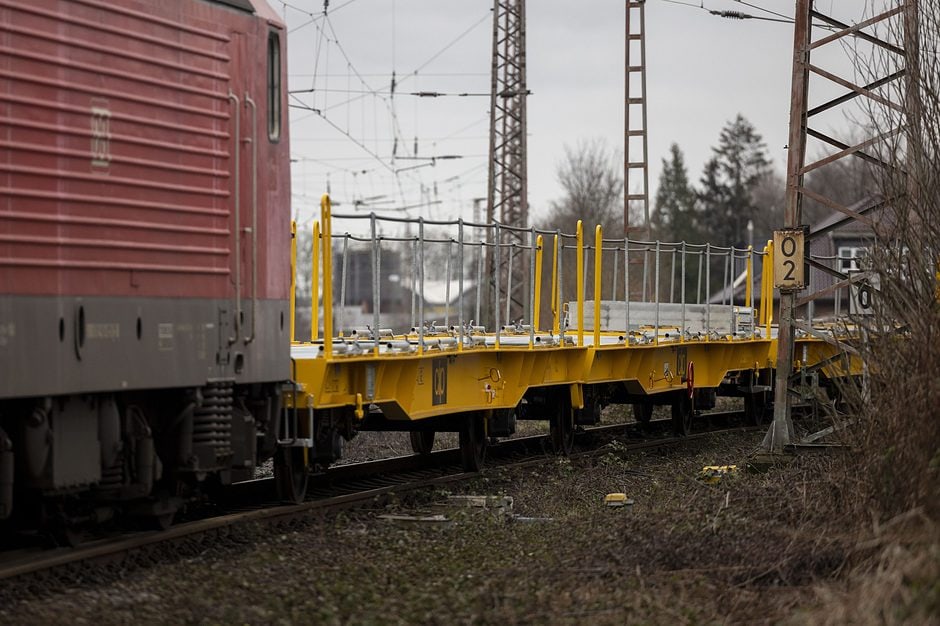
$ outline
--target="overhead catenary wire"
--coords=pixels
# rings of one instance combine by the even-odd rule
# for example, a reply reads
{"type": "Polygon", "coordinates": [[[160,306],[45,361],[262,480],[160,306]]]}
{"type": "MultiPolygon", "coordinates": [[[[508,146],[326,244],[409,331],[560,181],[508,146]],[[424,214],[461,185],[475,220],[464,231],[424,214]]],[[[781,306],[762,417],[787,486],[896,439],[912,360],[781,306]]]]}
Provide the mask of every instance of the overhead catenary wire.
{"type": "MultiPolygon", "coordinates": [[[[289,35],[310,25],[315,24],[324,19],[328,15],[326,11],[315,13],[300,8],[293,4],[281,0],[281,4],[285,10],[289,8],[310,17],[308,21],[301,24],[292,29],[288,30],[289,35]]],[[[347,1],[331,9],[330,13],[335,13],[341,10],[357,0],[347,0],[347,1]]]]}
{"type": "MultiPolygon", "coordinates": [[[[397,123],[394,109],[390,101],[385,99],[378,91],[370,85],[358,71],[344,48],[328,15],[324,13],[325,28],[319,29],[327,42],[336,45],[346,63],[346,67],[353,73],[366,90],[363,95],[372,95],[383,100],[391,115],[393,122],[393,131],[399,137],[401,133],[397,123]],[[328,27],[332,37],[325,36],[328,27]]],[[[377,152],[370,149],[364,143],[353,136],[349,129],[345,129],[325,115],[324,110],[330,108],[325,98],[323,110],[309,106],[298,99],[295,91],[291,96],[300,103],[298,108],[306,108],[321,117],[331,126],[353,142],[371,156],[380,162],[382,166],[397,176],[396,168],[394,166],[394,152],[392,163],[386,162],[377,152]]],[[[316,67],[319,68],[319,50],[315,58],[316,67]]],[[[314,76],[314,85],[310,91],[314,92],[318,91],[315,86],[316,76],[314,76]]],[[[322,90],[328,93],[330,89],[326,88],[322,90]]]]}
{"type": "MultiPolygon", "coordinates": [[[[794,19],[786,15],[743,0],[729,0],[776,17],[769,17],[753,15],[739,11],[723,9],[725,10],[710,9],[704,5],[706,1],[702,0],[698,3],[689,2],[682,0],[659,0],[667,3],[701,10],[713,16],[737,20],[755,20],[791,24],[795,23],[794,19]]],[[[814,27],[832,30],[832,27],[826,24],[816,23],[814,27]]]]}
{"type": "Polygon", "coordinates": [[[367,146],[349,133],[337,124],[324,115],[321,111],[302,103],[298,105],[289,105],[293,108],[301,108],[311,111],[317,115],[338,132],[344,135],[388,170],[394,172],[394,167],[388,163],[379,155],[374,152],[367,146]]]}
{"type": "MultiPolygon", "coordinates": [[[[436,72],[432,73],[422,73],[421,76],[426,78],[431,77],[489,77],[491,74],[484,72],[436,72]]],[[[386,81],[390,79],[391,74],[386,72],[380,72],[376,73],[361,73],[362,77],[381,78],[386,81]]],[[[314,75],[310,73],[294,72],[290,72],[289,76],[295,78],[308,78],[314,75]]],[[[320,76],[342,77],[346,77],[348,73],[322,73],[321,71],[320,76]]]]}
{"type": "Polygon", "coordinates": [[[736,2],[754,9],[765,12],[771,15],[774,15],[781,18],[789,22],[793,22],[793,19],[786,15],[748,2],[744,0],[733,0],[736,2]]]}
{"type": "MultiPolygon", "coordinates": [[[[454,97],[488,97],[492,94],[488,92],[450,92],[428,91],[418,91],[414,92],[395,92],[394,95],[403,96],[413,96],[421,98],[454,97]]],[[[289,92],[292,94],[315,93],[327,93],[358,94],[382,96],[392,96],[393,92],[389,91],[360,90],[348,89],[308,88],[310,89],[293,90],[289,92]]]]}
{"type": "MultiPolygon", "coordinates": [[[[391,74],[362,72],[343,44],[343,38],[337,23],[329,17],[333,9],[322,14],[306,13],[312,20],[316,17],[317,38],[310,38],[315,45],[314,70],[292,76],[310,80],[308,88],[291,90],[291,109],[309,112],[308,116],[299,116],[297,123],[312,116],[320,118],[345,141],[362,151],[365,156],[352,158],[344,163],[339,155],[328,160],[339,161],[336,168],[317,164],[330,170],[348,191],[378,183],[383,178],[390,179],[402,207],[409,208],[415,205],[407,199],[419,194],[424,201],[419,206],[428,206],[427,198],[437,198],[439,182],[435,175],[433,182],[426,182],[429,174],[426,169],[451,156],[477,159],[478,155],[442,155],[430,147],[427,161],[415,166],[395,167],[396,159],[410,160],[418,155],[419,145],[434,145],[478,124],[480,119],[465,125],[443,138],[421,138],[418,129],[419,112],[416,103],[423,98],[448,98],[489,97],[489,93],[482,90],[422,89],[417,83],[408,91],[401,89],[402,82],[422,77],[422,72],[490,18],[490,11],[459,32],[444,45],[406,74],[399,74],[394,61],[391,74]],[[395,103],[395,95],[415,98],[415,129],[406,139],[395,103]],[[375,132],[381,125],[380,120],[386,116],[392,133],[391,139],[383,139],[375,132]],[[346,72],[329,71],[337,64],[330,58],[329,48],[335,47],[346,72]],[[371,160],[380,166],[367,174],[356,166],[357,160],[362,163],[371,160]],[[372,133],[367,133],[366,112],[370,98],[373,102],[372,133]],[[358,102],[362,116],[361,124],[351,112],[358,102]],[[392,143],[392,155],[387,154],[388,142],[392,143]],[[326,81],[344,77],[345,81],[326,81]],[[332,112],[346,110],[338,115],[332,112]]],[[[393,11],[391,28],[392,44],[391,58],[395,60],[398,20],[393,11]]],[[[487,76],[484,72],[445,72],[435,75],[460,77],[487,76]]],[[[296,1],[290,10],[301,10],[296,1]]],[[[330,182],[330,173],[319,178],[330,182]]],[[[459,188],[451,179],[450,188],[459,188]]]]}

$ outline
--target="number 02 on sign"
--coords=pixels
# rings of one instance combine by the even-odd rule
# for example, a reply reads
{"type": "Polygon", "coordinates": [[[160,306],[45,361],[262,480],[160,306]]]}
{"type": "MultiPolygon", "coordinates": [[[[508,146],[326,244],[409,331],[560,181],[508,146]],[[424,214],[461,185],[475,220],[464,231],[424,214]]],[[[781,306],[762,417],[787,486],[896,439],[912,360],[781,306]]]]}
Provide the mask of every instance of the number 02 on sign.
{"type": "Polygon", "coordinates": [[[805,288],[804,263],[804,231],[800,228],[774,231],[774,286],[779,289],[786,290],[798,290],[805,288]]]}

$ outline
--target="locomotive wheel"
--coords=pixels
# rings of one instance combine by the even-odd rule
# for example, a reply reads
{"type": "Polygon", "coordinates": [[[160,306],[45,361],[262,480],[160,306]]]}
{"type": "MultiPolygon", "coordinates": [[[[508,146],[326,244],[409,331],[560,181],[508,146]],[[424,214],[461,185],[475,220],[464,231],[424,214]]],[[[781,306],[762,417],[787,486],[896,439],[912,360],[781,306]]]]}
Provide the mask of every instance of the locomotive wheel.
{"type": "Polygon", "coordinates": [[[297,447],[285,447],[277,449],[274,462],[274,471],[278,498],[287,503],[298,504],[303,502],[306,494],[308,479],[308,469],[305,457],[305,449],[297,447]]]}
{"type": "Polygon", "coordinates": [[[559,404],[557,409],[550,420],[550,440],[554,453],[559,455],[568,456],[571,452],[573,447],[575,434],[574,423],[574,411],[569,402],[562,400],[559,404]]]}
{"type": "Polygon", "coordinates": [[[435,431],[414,431],[410,433],[410,441],[413,452],[420,455],[428,455],[432,452],[435,436],[435,431]]]}
{"type": "Polygon", "coordinates": [[[459,433],[459,445],[463,470],[470,472],[479,472],[482,468],[485,455],[486,438],[484,421],[479,414],[475,413],[467,417],[459,433]]]}
{"type": "Polygon", "coordinates": [[[686,393],[682,393],[680,397],[672,403],[672,424],[675,435],[682,436],[688,435],[691,431],[694,408],[692,399],[686,393]]]}
{"type": "Polygon", "coordinates": [[[632,404],[634,417],[637,423],[638,423],[642,426],[648,426],[651,420],[653,411],[653,405],[651,402],[645,401],[643,402],[632,404]]]}

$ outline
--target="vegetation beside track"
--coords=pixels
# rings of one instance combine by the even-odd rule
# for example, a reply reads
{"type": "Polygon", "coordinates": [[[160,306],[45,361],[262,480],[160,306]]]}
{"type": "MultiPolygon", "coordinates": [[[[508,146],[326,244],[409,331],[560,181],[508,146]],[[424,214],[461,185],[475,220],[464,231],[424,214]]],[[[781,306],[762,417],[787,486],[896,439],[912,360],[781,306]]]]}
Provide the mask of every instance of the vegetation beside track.
{"type": "MultiPolygon", "coordinates": [[[[0,610],[0,620],[13,623],[86,622],[262,623],[267,622],[346,623],[543,623],[733,622],[826,621],[819,605],[846,597],[853,559],[882,552],[884,545],[865,543],[855,528],[848,527],[831,512],[849,503],[834,478],[840,455],[801,456],[789,465],[765,474],[742,472],[709,486],[696,478],[703,465],[743,463],[761,437],[754,432],[704,438],[679,447],[625,454],[616,444],[602,457],[552,461],[542,466],[490,471],[470,483],[453,489],[455,493],[513,496],[515,520],[495,513],[439,508],[449,491],[429,491],[337,516],[322,517],[273,533],[268,527],[192,556],[61,593],[28,595],[0,610]],[[443,513],[448,522],[392,522],[380,516],[389,513],[423,516],[443,513]],[[619,510],[603,506],[604,494],[623,490],[635,503],[619,510]]],[[[930,620],[929,584],[906,599],[904,616],[913,622],[930,620]]],[[[907,581],[907,589],[919,588],[916,576],[907,581]]]]}

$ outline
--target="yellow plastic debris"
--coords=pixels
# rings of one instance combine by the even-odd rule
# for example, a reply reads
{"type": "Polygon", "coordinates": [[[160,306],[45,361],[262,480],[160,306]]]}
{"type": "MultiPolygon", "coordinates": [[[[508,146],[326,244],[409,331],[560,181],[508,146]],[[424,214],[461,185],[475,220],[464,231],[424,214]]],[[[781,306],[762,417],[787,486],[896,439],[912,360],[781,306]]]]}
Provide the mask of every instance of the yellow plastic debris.
{"type": "Polygon", "coordinates": [[[737,473],[738,469],[736,465],[727,465],[723,466],[703,466],[698,478],[707,484],[718,484],[724,476],[737,473]]]}
{"type": "Polygon", "coordinates": [[[628,499],[625,493],[610,493],[605,496],[604,501],[607,507],[621,507],[634,504],[633,499],[628,499]]]}

